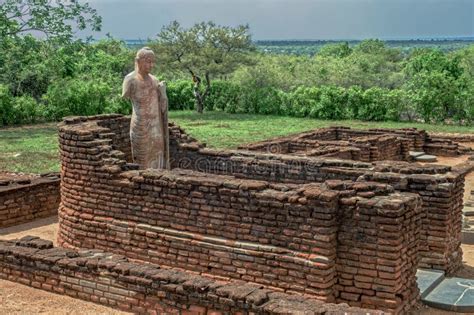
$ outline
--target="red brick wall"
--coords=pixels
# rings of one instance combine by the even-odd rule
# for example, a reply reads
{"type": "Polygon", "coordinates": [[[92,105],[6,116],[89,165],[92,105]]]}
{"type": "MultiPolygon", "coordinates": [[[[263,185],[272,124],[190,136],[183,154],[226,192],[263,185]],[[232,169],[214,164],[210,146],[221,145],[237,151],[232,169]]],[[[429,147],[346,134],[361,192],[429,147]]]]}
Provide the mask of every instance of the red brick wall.
{"type": "Polygon", "coordinates": [[[328,191],[312,195],[317,187],[303,187],[298,191],[273,188],[264,182],[237,180],[231,177],[202,174],[185,171],[140,172],[130,171],[104,185],[89,184],[97,196],[74,187],[75,180],[64,177],[60,215],[59,244],[66,246],[107,249],[138,259],[182,268],[202,273],[260,283],[294,292],[316,295],[325,300],[331,300],[335,265],[337,193],[328,191]],[[312,281],[310,275],[320,283],[312,281]]]}
{"type": "Polygon", "coordinates": [[[278,314],[299,313],[324,314],[381,314],[381,312],[351,307],[344,304],[330,304],[306,297],[290,295],[269,290],[257,285],[219,281],[172,269],[164,269],[154,264],[141,264],[133,262],[122,256],[110,253],[97,251],[75,251],[59,248],[53,248],[51,242],[31,237],[26,237],[17,241],[0,241],[0,278],[56,293],[70,296],[76,298],[139,314],[229,314],[278,314]]]}
{"type": "Polygon", "coordinates": [[[244,178],[299,184],[315,182],[322,182],[333,179],[350,180],[356,180],[361,177],[373,181],[390,184],[400,191],[416,193],[422,197],[423,205],[421,240],[422,244],[420,251],[421,258],[420,267],[438,269],[451,273],[461,266],[462,260],[461,240],[460,236],[462,224],[462,193],[466,171],[461,171],[459,166],[453,168],[446,166],[426,165],[404,162],[376,162],[372,164],[363,162],[338,160],[325,158],[313,158],[290,155],[270,155],[256,152],[240,151],[214,150],[189,146],[179,147],[175,152],[178,162],[173,165],[210,173],[229,174],[244,178]]]}
{"type": "MultiPolygon", "coordinates": [[[[264,159],[262,154],[249,155],[235,151],[220,152],[201,148],[191,141],[174,150],[188,153],[205,154],[215,158],[216,165],[225,158],[241,163],[241,171],[233,170],[234,174],[248,179],[179,170],[165,171],[125,171],[131,167],[114,147],[114,140],[106,138],[111,131],[91,120],[60,125],[60,138],[62,169],[62,197],[60,216],[59,244],[65,246],[103,249],[138,259],[177,267],[222,279],[235,278],[291,293],[307,294],[325,301],[346,301],[352,304],[398,312],[408,309],[418,298],[415,276],[419,238],[413,224],[419,211],[418,196],[411,194],[394,194],[392,186],[373,183],[334,182],[331,186],[318,184],[298,185],[272,182],[265,172],[273,167],[275,162],[283,163],[289,180],[301,175],[295,172],[294,157],[276,156],[274,160],[264,159]],[[363,211],[373,211],[370,220],[393,221],[404,234],[414,236],[407,239],[398,239],[403,250],[395,253],[382,250],[374,252],[373,257],[411,252],[396,261],[396,268],[391,271],[386,268],[383,261],[366,267],[374,274],[372,282],[367,282],[362,269],[353,285],[343,281],[345,267],[350,267],[353,262],[343,257],[345,244],[344,230],[357,222],[358,236],[370,241],[377,232],[376,243],[394,236],[367,226],[363,211]],[[345,207],[340,203],[350,197],[357,199],[356,207],[345,207]],[[248,159],[260,162],[259,167],[244,166],[248,159]],[[393,211],[386,212],[379,204],[390,207],[393,211]],[[259,176],[268,180],[256,181],[251,178],[259,176]],[[366,291],[358,292],[359,281],[366,291]],[[386,292],[384,296],[377,296],[375,291],[386,292]],[[402,277],[397,273],[406,269],[402,277]]],[[[347,161],[300,159],[315,163],[314,173],[323,175],[322,179],[358,176],[369,170],[370,164],[347,161]]],[[[362,252],[369,241],[351,244],[362,252]]],[[[301,177],[304,181],[311,182],[308,177],[301,177]]]]}
{"type": "MultiPolygon", "coordinates": [[[[462,256],[460,245],[462,190],[466,171],[461,171],[456,168],[437,166],[422,166],[417,164],[401,162],[376,162],[375,166],[371,163],[323,158],[313,158],[276,154],[268,154],[238,150],[219,150],[207,149],[177,126],[170,124],[170,152],[172,159],[172,166],[218,174],[229,174],[241,178],[262,180],[277,183],[300,184],[320,182],[333,179],[356,180],[360,177],[373,181],[392,184],[397,190],[416,193],[422,197],[423,205],[421,240],[422,244],[420,249],[421,267],[439,269],[451,272],[461,266],[462,256]]],[[[335,137],[335,131],[339,138],[352,133],[358,136],[378,136],[387,129],[362,131],[339,127],[315,132],[303,133],[304,137],[310,137],[318,132],[328,139],[335,137]]],[[[404,146],[418,149],[424,145],[427,133],[414,129],[395,129],[394,134],[402,136],[401,140],[406,142],[404,146]]],[[[120,155],[116,155],[118,165],[107,167],[118,172],[124,169],[134,169],[120,159],[120,155]]],[[[69,153],[65,151],[63,159],[67,163],[69,153]]],[[[80,117],[79,122],[92,118],[80,117]]],[[[77,121],[68,127],[73,130],[77,121]]],[[[82,168],[78,173],[88,174],[82,168]]],[[[100,133],[108,133],[107,128],[100,133]]],[[[102,126],[106,119],[101,119],[102,126]]],[[[81,124],[78,129],[85,129],[81,124]]],[[[98,133],[97,137],[105,137],[98,133]]],[[[75,165],[69,165],[70,169],[75,165]]]]}
{"type": "Polygon", "coordinates": [[[12,177],[11,179],[4,179],[0,181],[0,227],[6,227],[28,222],[32,221],[39,218],[51,216],[57,214],[60,200],[59,187],[60,183],[59,174],[50,174],[47,176],[40,177],[38,176],[30,179],[26,179],[17,180],[12,177]]]}
{"type": "MultiPolygon", "coordinates": [[[[417,301],[419,292],[415,280],[416,267],[419,261],[421,222],[422,211],[420,198],[415,194],[392,194],[386,195],[381,191],[394,189],[389,186],[373,183],[368,185],[362,182],[356,184],[352,187],[357,193],[346,193],[340,201],[340,224],[337,249],[338,255],[337,261],[338,281],[336,288],[337,301],[352,301],[351,305],[371,308],[374,304],[380,309],[396,313],[408,312],[417,301]],[[359,197],[377,195],[369,199],[359,197]]],[[[347,192],[347,187],[336,187],[342,184],[335,181],[327,182],[330,187],[342,189],[347,192]]]]}

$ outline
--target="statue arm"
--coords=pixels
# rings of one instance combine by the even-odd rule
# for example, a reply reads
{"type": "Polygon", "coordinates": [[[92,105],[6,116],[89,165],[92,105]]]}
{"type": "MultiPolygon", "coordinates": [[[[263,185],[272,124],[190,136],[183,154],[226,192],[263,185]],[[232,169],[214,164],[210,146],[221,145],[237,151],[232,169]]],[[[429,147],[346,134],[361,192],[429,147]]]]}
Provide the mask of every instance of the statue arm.
{"type": "Polygon", "coordinates": [[[122,98],[129,99],[131,99],[132,91],[132,81],[131,77],[127,76],[126,76],[123,82],[122,89],[122,98]]]}
{"type": "Polygon", "coordinates": [[[166,113],[168,110],[168,98],[166,92],[166,85],[165,81],[160,81],[162,82],[159,82],[158,86],[160,98],[160,105],[162,113],[166,113]]]}

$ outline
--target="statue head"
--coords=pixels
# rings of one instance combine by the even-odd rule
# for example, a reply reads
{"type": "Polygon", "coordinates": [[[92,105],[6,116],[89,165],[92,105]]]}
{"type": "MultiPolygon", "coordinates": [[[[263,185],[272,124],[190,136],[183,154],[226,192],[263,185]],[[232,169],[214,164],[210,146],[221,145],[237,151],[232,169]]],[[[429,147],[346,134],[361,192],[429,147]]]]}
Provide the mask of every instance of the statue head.
{"type": "Polygon", "coordinates": [[[150,73],[154,65],[155,61],[155,55],[153,51],[148,47],[143,47],[137,52],[135,60],[135,70],[143,74],[147,74],[150,73]]]}

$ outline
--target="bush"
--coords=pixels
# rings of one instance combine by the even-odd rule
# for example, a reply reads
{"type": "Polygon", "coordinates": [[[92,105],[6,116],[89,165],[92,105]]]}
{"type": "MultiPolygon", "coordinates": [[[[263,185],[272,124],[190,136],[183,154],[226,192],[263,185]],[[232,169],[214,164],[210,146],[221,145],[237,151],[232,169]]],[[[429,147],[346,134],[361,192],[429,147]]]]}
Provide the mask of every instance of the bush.
{"type": "Polygon", "coordinates": [[[311,109],[316,107],[321,95],[321,91],[319,88],[311,87],[299,87],[292,92],[288,93],[288,103],[291,104],[284,112],[285,114],[300,117],[305,117],[309,115],[311,109]]]}
{"type": "Polygon", "coordinates": [[[13,102],[13,98],[11,94],[8,86],[1,84],[0,85],[0,121],[1,125],[6,125],[15,123],[15,117],[13,108],[12,104],[13,102]]]}
{"type": "Polygon", "coordinates": [[[13,110],[15,119],[14,123],[19,124],[33,123],[37,122],[43,118],[44,112],[43,107],[32,97],[26,96],[15,97],[13,103],[13,110]]]}
{"type": "Polygon", "coordinates": [[[193,94],[193,84],[188,80],[175,80],[177,81],[167,82],[167,95],[169,103],[169,110],[189,110],[194,108],[195,101],[193,94]]]}
{"type": "MultiPolygon", "coordinates": [[[[355,119],[380,121],[385,120],[399,120],[402,115],[407,116],[410,110],[411,102],[407,92],[402,90],[391,90],[379,88],[372,88],[365,91],[359,87],[352,87],[348,89],[334,86],[308,87],[299,87],[288,93],[272,87],[257,88],[250,86],[241,87],[231,81],[221,81],[215,80],[212,84],[210,93],[205,104],[205,110],[218,110],[233,113],[267,114],[295,116],[300,117],[310,117],[318,119],[333,119],[337,120],[353,118],[355,119]]],[[[170,101],[170,109],[192,109],[194,101],[192,93],[192,83],[181,80],[168,84],[168,97],[170,101]]]]}
{"type": "Polygon", "coordinates": [[[345,119],[349,117],[348,104],[348,97],[346,89],[340,87],[327,86],[321,87],[320,98],[314,107],[312,107],[309,113],[310,117],[321,119],[345,119]]]}
{"type": "Polygon", "coordinates": [[[264,114],[272,114],[277,115],[281,114],[280,104],[282,103],[282,100],[280,91],[274,88],[270,87],[265,87],[258,89],[243,89],[241,94],[239,98],[239,101],[235,110],[228,107],[226,111],[232,113],[236,112],[239,113],[264,114]]]}
{"type": "Polygon", "coordinates": [[[64,116],[75,115],[96,115],[104,112],[105,108],[109,108],[113,98],[113,94],[109,85],[104,82],[99,80],[85,81],[78,78],[57,81],[50,85],[47,92],[42,99],[46,102],[45,111],[45,115],[47,119],[54,120],[61,120],[64,116]]]}
{"type": "Polygon", "coordinates": [[[238,85],[229,81],[212,81],[210,93],[206,100],[205,107],[206,110],[213,110],[226,111],[231,110],[231,107],[238,103],[241,95],[241,90],[238,85]]]}

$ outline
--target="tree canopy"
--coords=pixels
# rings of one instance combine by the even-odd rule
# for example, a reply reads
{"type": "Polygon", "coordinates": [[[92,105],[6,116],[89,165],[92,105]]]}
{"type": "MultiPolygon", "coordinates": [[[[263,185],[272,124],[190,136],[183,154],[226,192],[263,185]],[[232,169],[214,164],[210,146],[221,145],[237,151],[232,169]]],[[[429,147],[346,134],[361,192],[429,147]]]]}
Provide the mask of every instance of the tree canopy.
{"type": "Polygon", "coordinates": [[[241,25],[234,28],[226,26],[219,26],[211,22],[205,22],[199,23],[188,29],[182,28],[178,22],[174,21],[167,26],[163,27],[152,47],[158,52],[158,61],[169,67],[188,72],[194,83],[194,93],[197,111],[202,113],[204,101],[210,93],[211,83],[211,78],[224,75],[231,73],[241,65],[252,63],[252,59],[249,53],[255,49],[252,43],[248,25],[241,25]],[[205,83],[204,91],[201,90],[201,83],[203,79],[205,83]]]}
{"type": "Polygon", "coordinates": [[[70,40],[76,30],[84,30],[90,27],[94,31],[99,31],[101,28],[101,17],[97,14],[96,10],[90,7],[88,3],[81,4],[78,0],[69,0],[65,1],[57,0],[3,0],[0,9],[0,34],[2,39],[7,37],[16,36],[29,33],[39,33],[49,38],[55,38],[65,40],[70,40]]]}

